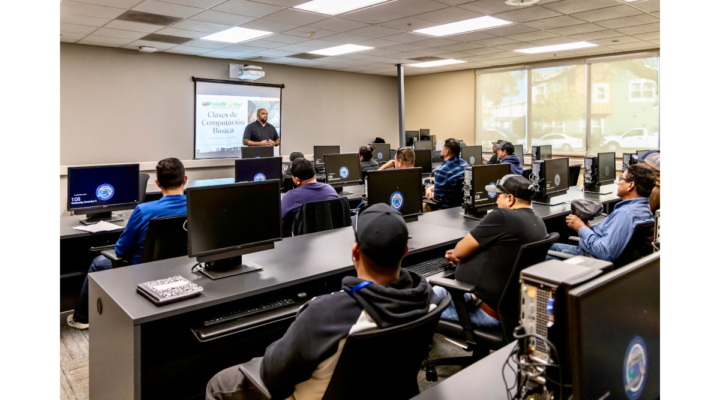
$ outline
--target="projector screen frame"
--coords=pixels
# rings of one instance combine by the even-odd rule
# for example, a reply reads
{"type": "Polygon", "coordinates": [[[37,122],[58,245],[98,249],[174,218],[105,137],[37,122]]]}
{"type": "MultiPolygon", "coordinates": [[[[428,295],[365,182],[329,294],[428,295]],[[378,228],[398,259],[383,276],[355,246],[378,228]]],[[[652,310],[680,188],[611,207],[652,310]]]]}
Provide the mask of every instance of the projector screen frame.
{"type": "MultiPolygon", "coordinates": [[[[227,157],[205,158],[197,158],[196,148],[196,139],[197,135],[196,128],[196,123],[195,119],[197,115],[197,82],[229,84],[265,87],[272,87],[281,89],[280,92],[280,104],[282,105],[282,90],[286,86],[283,84],[278,84],[262,83],[243,81],[226,80],[202,78],[193,76],[192,79],[194,86],[193,111],[194,111],[193,118],[193,147],[192,151],[193,155],[193,160],[231,159],[238,159],[241,157],[227,157]]],[[[282,154],[282,139],[278,150],[281,156],[282,154]]],[[[282,106],[280,108],[280,121],[282,121],[282,106]]]]}

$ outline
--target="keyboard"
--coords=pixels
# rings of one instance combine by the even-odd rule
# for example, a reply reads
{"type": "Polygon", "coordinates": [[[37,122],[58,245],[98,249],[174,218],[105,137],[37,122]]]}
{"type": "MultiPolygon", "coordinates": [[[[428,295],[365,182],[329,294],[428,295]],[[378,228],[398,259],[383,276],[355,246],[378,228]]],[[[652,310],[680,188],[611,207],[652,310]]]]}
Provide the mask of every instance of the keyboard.
{"type": "Polygon", "coordinates": [[[291,299],[282,299],[274,302],[258,306],[230,312],[202,322],[204,326],[211,326],[227,322],[233,320],[261,313],[295,304],[295,301],[291,299]]]}
{"type": "Polygon", "coordinates": [[[434,275],[452,267],[452,265],[447,262],[447,260],[443,257],[433,259],[417,264],[411,266],[407,268],[408,270],[416,273],[424,277],[434,275]]]}
{"type": "Polygon", "coordinates": [[[606,214],[601,214],[599,215],[593,219],[588,221],[591,226],[595,226],[599,224],[608,217],[607,216],[606,214]]]}

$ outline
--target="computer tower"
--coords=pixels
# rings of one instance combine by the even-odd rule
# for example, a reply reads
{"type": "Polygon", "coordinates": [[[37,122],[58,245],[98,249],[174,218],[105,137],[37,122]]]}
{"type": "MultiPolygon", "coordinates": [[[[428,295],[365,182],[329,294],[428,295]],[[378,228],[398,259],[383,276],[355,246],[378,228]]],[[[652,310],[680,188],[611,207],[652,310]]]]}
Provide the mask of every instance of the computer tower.
{"type": "Polygon", "coordinates": [[[600,183],[598,171],[598,164],[599,162],[598,157],[592,157],[586,156],[584,159],[584,165],[583,184],[585,191],[598,192],[600,189],[600,183]]]}

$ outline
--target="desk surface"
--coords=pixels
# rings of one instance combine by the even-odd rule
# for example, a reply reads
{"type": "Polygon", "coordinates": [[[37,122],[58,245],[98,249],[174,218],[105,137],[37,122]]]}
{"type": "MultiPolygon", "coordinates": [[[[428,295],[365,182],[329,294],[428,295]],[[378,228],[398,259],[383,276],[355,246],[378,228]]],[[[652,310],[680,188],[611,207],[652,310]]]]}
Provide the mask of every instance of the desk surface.
{"type": "MultiPolygon", "coordinates": [[[[212,186],[219,185],[230,184],[235,183],[233,178],[221,178],[223,179],[218,179],[198,180],[189,182],[185,187],[187,189],[191,188],[212,186]]],[[[348,192],[353,194],[346,196],[350,199],[359,198],[364,194],[364,185],[354,185],[343,187],[343,191],[348,192]]]]}
{"type": "MultiPolygon", "coordinates": [[[[85,217],[83,216],[62,216],[60,219],[60,239],[74,238],[94,235],[91,233],[85,232],[73,229],[75,227],[82,226],[80,219],[85,217]]],[[[109,231],[110,232],[115,232],[123,230],[127,223],[127,221],[133,210],[123,210],[125,211],[114,212],[115,215],[123,214],[123,220],[114,222],[112,224],[120,226],[119,230],[109,231]]],[[[104,234],[108,232],[100,232],[104,234]]]]}

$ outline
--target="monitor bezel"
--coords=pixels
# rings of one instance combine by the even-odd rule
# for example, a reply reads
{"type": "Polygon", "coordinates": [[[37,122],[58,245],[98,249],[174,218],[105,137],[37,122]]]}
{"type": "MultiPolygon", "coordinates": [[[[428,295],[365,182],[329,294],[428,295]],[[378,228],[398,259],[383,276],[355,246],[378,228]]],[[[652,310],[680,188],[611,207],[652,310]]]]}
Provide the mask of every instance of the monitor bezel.
{"type": "MultiPolygon", "coordinates": [[[[338,151],[337,153],[325,153],[328,154],[342,154],[341,152],[340,145],[313,145],[313,164],[316,165],[318,164],[316,155],[317,153],[317,148],[322,147],[337,147],[338,151]]],[[[323,154],[323,166],[324,164],[324,155],[326,154],[323,154]]]]}
{"type": "MultiPolygon", "coordinates": [[[[248,162],[248,161],[252,162],[254,160],[259,160],[256,158],[248,158],[246,159],[235,159],[234,170],[234,177],[235,183],[244,182],[251,182],[249,181],[238,181],[238,165],[244,162],[248,162]]],[[[278,160],[280,169],[280,177],[276,179],[282,180],[283,171],[282,168],[283,163],[282,161],[282,157],[262,157],[258,158],[262,160],[270,159],[274,159],[278,160]]],[[[266,180],[272,180],[271,178],[266,180]]]]}
{"type": "Polygon", "coordinates": [[[391,145],[388,143],[371,143],[366,146],[375,146],[375,150],[373,150],[372,155],[372,159],[381,162],[385,163],[392,159],[392,155],[391,150],[392,152],[391,145]],[[376,152],[378,149],[378,145],[381,145],[388,148],[388,155],[391,157],[387,159],[389,160],[379,160],[376,156],[376,152]]]}
{"type": "Polygon", "coordinates": [[[432,163],[433,151],[431,150],[426,149],[416,150],[412,149],[415,154],[415,158],[414,167],[423,168],[420,166],[418,166],[418,162],[417,153],[426,151],[430,152],[429,155],[429,171],[425,172],[421,172],[424,174],[428,174],[432,172],[432,163]]]}
{"type": "Polygon", "coordinates": [[[136,186],[138,194],[140,189],[139,181],[140,165],[132,163],[130,164],[123,164],[101,165],[92,166],[72,167],[67,167],[67,211],[72,212],[77,215],[93,214],[93,211],[107,212],[128,210],[133,209],[142,203],[138,201],[134,202],[122,203],[110,206],[106,205],[82,207],[77,207],[73,208],[71,205],[71,184],[70,184],[72,172],[77,170],[102,168],[111,167],[124,167],[135,166],[137,167],[136,180],[136,186]]]}
{"type": "Polygon", "coordinates": [[[274,152],[274,146],[244,146],[240,149],[241,155],[240,159],[263,158],[266,158],[275,157],[274,152]],[[271,150],[272,155],[268,157],[246,157],[245,154],[246,149],[252,149],[255,148],[270,148],[271,150]]]}
{"type": "MultiPolygon", "coordinates": [[[[420,191],[418,194],[422,200],[423,193],[422,176],[422,167],[412,167],[414,168],[392,169],[384,170],[368,171],[367,176],[367,180],[368,192],[370,192],[370,176],[382,173],[406,173],[403,171],[414,170],[418,170],[419,172],[420,191]]],[[[404,214],[400,211],[404,218],[414,217],[418,216],[423,215],[422,204],[421,200],[421,206],[418,213],[408,214],[404,214]]],[[[371,206],[370,201],[369,195],[367,195],[368,206],[371,206]]]]}
{"type": "Polygon", "coordinates": [[[477,205],[475,202],[475,197],[474,195],[476,190],[475,185],[474,176],[475,178],[475,168],[498,167],[507,168],[508,171],[506,175],[511,173],[511,169],[510,164],[493,164],[489,165],[477,165],[470,167],[472,168],[471,172],[473,177],[471,180],[471,200],[472,202],[471,207],[476,210],[488,209],[488,210],[497,208],[497,196],[495,202],[491,204],[477,205]]]}
{"type": "MultiPolygon", "coordinates": [[[[563,189],[557,189],[557,188],[551,191],[547,191],[547,165],[544,165],[544,173],[543,171],[545,181],[544,184],[546,189],[545,190],[546,195],[549,195],[560,192],[566,192],[570,189],[569,181],[567,187],[563,189]]],[[[548,161],[554,162],[557,160],[566,160],[567,166],[567,175],[569,179],[569,158],[567,157],[562,157],[560,158],[549,159],[543,160],[544,163],[548,161]]]]}
{"type": "Polygon", "coordinates": [[[357,160],[358,170],[360,173],[360,179],[358,180],[347,181],[335,183],[331,183],[327,182],[327,168],[325,169],[326,177],[326,183],[334,188],[349,186],[359,185],[363,183],[362,176],[362,168],[360,164],[360,158],[359,153],[336,153],[338,154],[325,154],[323,157],[323,165],[325,166],[327,165],[326,158],[328,155],[332,156],[343,155],[355,155],[357,160]]]}

